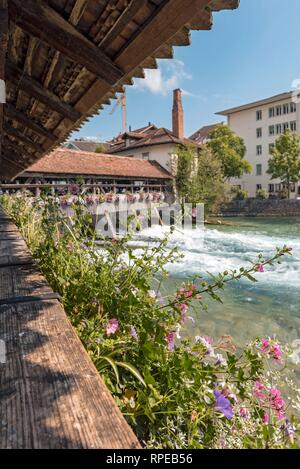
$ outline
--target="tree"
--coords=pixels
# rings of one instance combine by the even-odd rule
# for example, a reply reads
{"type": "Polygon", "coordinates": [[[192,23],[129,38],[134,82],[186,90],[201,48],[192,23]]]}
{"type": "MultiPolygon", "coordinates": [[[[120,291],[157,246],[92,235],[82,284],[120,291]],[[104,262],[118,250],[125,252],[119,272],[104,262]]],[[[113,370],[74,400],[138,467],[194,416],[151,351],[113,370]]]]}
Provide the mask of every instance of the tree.
{"type": "Polygon", "coordinates": [[[197,153],[193,146],[185,146],[181,145],[183,146],[178,146],[177,153],[177,165],[176,182],[176,186],[178,194],[181,199],[185,199],[188,195],[190,190],[190,186],[193,168],[197,153]]]}
{"type": "Polygon", "coordinates": [[[223,180],[222,166],[218,158],[214,156],[211,150],[208,146],[203,146],[199,152],[195,151],[192,147],[181,147],[178,151],[178,164],[176,180],[177,191],[179,195],[185,202],[195,204],[200,203],[204,203],[206,213],[214,212],[224,202],[225,194],[225,186],[223,180]]]}
{"type": "Polygon", "coordinates": [[[246,173],[251,173],[252,168],[249,162],[244,159],[246,154],[246,147],[242,138],[238,137],[227,125],[218,125],[209,135],[209,140],[208,145],[216,157],[220,160],[224,177],[224,182],[230,178],[239,177],[246,173]]]}
{"type": "Polygon", "coordinates": [[[105,144],[101,143],[102,144],[98,144],[95,150],[95,153],[101,154],[102,153],[106,153],[106,151],[107,149],[105,144]]]}
{"type": "Polygon", "coordinates": [[[300,181],[300,144],[298,135],[290,130],[286,130],[275,142],[275,146],[271,151],[272,156],[269,160],[267,173],[271,175],[271,179],[280,179],[282,183],[286,184],[288,193],[288,198],[290,198],[290,194],[291,184],[300,181]]]}

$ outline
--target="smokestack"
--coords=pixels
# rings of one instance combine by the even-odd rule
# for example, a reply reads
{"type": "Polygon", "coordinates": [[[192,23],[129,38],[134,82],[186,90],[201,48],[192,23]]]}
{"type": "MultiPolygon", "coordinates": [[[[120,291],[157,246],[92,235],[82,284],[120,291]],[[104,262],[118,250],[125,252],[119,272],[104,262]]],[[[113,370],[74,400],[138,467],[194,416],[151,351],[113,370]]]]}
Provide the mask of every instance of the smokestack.
{"type": "Polygon", "coordinates": [[[182,92],[180,89],[176,89],[173,93],[173,109],[172,113],[173,127],[173,133],[174,133],[176,137],[181,139],[184,138],[184,116],[182,102],[182,92]]]}

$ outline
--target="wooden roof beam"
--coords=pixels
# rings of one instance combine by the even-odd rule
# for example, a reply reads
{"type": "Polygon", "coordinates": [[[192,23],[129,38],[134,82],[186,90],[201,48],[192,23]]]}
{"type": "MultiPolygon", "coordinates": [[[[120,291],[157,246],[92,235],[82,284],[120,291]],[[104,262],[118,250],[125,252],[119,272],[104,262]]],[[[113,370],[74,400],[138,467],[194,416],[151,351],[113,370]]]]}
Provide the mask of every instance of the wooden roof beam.
{"type": "Polygon", "coordinates": [[[93,43],[83,35],[72,25],[53,9],[43,1],[27,0],[25,2],[21,0],[10,0],[9,5],[9,15],[11,20],[17,24],[20,28],[38,38],[71,59],[76,63],[86,67],[92,73],[110,85],[116,84],[123,77],[123,71],[115,65],[111,59],[93,43]]]}
{"type": "Polygon", "coordinates": [[[147,22],[138,29],[134,35],[133,39],[126,44],[117,55],[114,60],[117,66],[129,74],[147,58],[155,53],[156,50],[160,48],[162,44],[168,43],[178,32],[182,30],[183,25],[189,23],[195,15],[199,13],[199,10],[206,8],[209,4],[209,0],[179,0],[169,0],[168,2],[164,2],[161,7],[157,10],[147,22]]]}
{"type": "Polygon", "coordinates": [[[0,158],[1,156],[1,151],[3,131],[4,113],[4,108],[6,101],[6,96],[5,73],[5,66],[7,50],[8,40],[8,9],[7,0],[0,0],[0,158]]]}
{"type": "Polygon", "coordinates": [[[22,146],[15,142],[13,142],[9,139],[8,138],[4,138],[3,141],[3,148],[6,149],[7,147],[11,149],[17,154],[21,153],[22,154],[23,152],[26,153],[26,151],[22,146]]]}
{"type": "Polygon", "coordinates": [[[117,21],[113,24],[111,28],[100,42],[99,46],[101,46],[104,50],[121,34],[124,29],[128,24],[134,17],[144,6],[148,4],[148,0],[131,0],[128,6],[124,11],[117,21]]]}
{"type": "Polygon", "coordinates": [[[42,86],[39,82],[23,72],[22,70],[15,65],[9,61],[6,68],[7,80],[16,85],[16,86],[27,94],[28,94],[47,106],[51,109],[57,112],[70,120],[75,122],[80,119],[81,115],[78,111],[68,104],[62,101],[53,93],[42,86]]]}
{"type": "Polygon", "coordinates": [[[43,137],[54,142],[57,138],[57,137],[40,125],[34,122],[32,119],[21,112],[17,110],[12,106],[10,105],[6,105],[6,111],[5,116],[13,120],[15,120],[34,132],[43,137]]]}
{"type": "Polygon", "coordinates": [[[39,144],[31,140],[20,131],[16,128],[11,126],[5,125],[4,129],[7,136],[11,136],[15,138],[23,144],[30,147],[31,148],[36,151],[42,153],[45,151],[43,147],[39,144]]]}

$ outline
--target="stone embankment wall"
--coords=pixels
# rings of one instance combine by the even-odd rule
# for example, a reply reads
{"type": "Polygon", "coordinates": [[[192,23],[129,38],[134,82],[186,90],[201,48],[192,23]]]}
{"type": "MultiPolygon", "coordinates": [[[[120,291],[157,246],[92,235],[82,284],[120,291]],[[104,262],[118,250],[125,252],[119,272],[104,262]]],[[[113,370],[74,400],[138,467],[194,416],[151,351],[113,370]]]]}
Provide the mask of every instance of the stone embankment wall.
{"type": "Polygon", "coordinates": [[[269,199],[263,200],[255,198],[249,198],[245,200],[235,200],[221,209],[220,216],[229,217],[245,216],[246,217],[300,217],[300,200],[276,199],[269,199]]]}

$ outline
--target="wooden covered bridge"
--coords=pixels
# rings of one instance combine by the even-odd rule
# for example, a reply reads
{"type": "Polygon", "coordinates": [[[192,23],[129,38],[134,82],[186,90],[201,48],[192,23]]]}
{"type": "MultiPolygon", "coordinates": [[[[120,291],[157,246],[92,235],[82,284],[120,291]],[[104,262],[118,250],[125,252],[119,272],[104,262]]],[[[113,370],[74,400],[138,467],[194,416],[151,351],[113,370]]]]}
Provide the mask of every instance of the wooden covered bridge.
{"type": "MultiPolygon", "coordinates": [[[[239,0],[0,0],[0,179],[9,181],[15,178],[44,155],[56,147],[120,92],[136,77],[144,77],[144,68],[157,68],[156,59],[173,57],[173,46],[189,45],[190,41],[190,29],[206,30],[211,28],[213,11],[238,7],[239,0]]],[[[136,448],[140,445],[118,409],[72,328],[56,295],[51,290],[33,262],[26,246],[17,229],[4,213],[0,210],[0,340],[6,351],[5,356],[1,355],[0,372],[1,387],[0,392],[0,448],[136,448]]]]}

